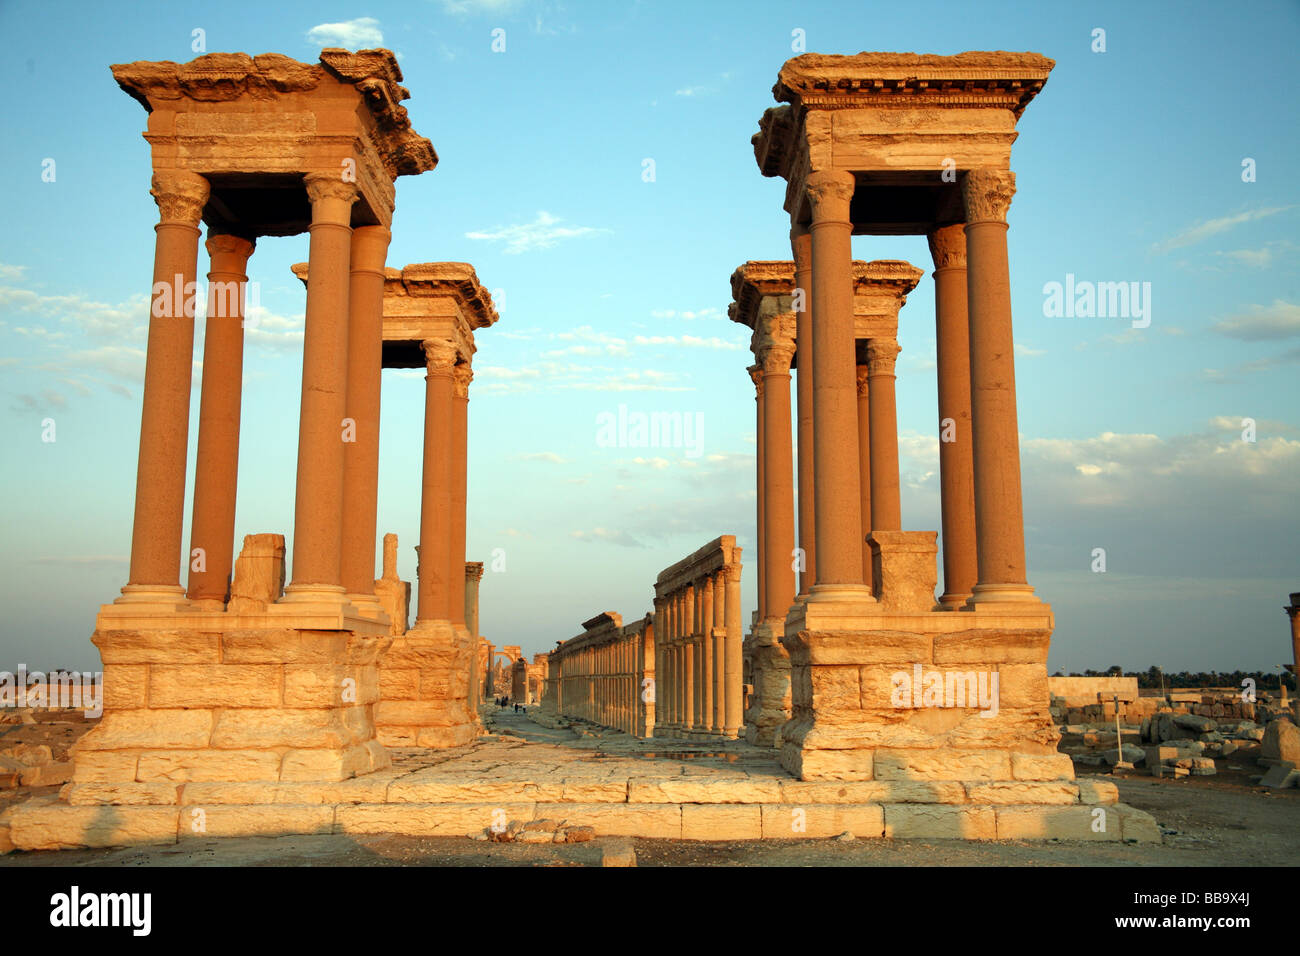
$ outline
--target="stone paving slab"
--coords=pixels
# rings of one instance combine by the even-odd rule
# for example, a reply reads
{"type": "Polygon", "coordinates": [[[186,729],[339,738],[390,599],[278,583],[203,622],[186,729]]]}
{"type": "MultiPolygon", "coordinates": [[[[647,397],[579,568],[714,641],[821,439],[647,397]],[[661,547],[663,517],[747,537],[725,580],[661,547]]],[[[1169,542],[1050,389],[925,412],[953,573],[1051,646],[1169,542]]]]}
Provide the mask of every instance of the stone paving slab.
{"type": "Polygon", "coordinates": [[[509,735],[486,735],[468,746],[447,751],[395,750],[391,768],[339,783],[147,783],[78,785],[65,788],[66,800],[44,795],[9,810],[0,821],[0,833],[22,850],[181,842],[204,836],[242,837],[281,834],[394,834],[462,837],[517,821],[559,819],[573,826],[591,826],[598,836],[631,836],[694,840],[752,840],[834,836],[847,831],[864,838],[1060,839],[1160,841],[1159,832],[1149,815],[1121,805],[1113,785],[1031,781],[960,782],[915,780],[833,782],[796,780],[781,768],[773,751],[737,741],[698,744],[675,740],[670,750],[624,734],[567,740],[553,729],[532,735],[530,722],[520,720],[509,735]]]}

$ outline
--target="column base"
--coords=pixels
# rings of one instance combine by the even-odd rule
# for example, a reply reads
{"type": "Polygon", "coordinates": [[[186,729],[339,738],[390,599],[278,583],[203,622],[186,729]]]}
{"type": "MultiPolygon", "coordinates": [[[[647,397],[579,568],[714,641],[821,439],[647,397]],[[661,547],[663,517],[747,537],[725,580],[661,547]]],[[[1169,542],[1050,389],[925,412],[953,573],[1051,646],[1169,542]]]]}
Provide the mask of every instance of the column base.
{"type": "Polygon", "coordinates": [[[378,698],[377,660],[392,639],[380,629],[358,621],[358,627],[324,632],[311,620],[305,626],[282,615],[252,619],[239,615],[193,612],[184,623],[161,615],[132,627],[115,627],[117,605],[107,605],[93,637],[104,663],[104,717],[75,747],[71,795],[85,787],[110,796],[100,803],[140,803],[140,793],[190,782],[336,782],[384,768],[391,762],[388,753],[376,740],[371,708],[378,698]]]}
{"type": "Polygon", "coordinates": [[[185,589],[179,585],[156,585],[126,584],[121,589],[121,596],[112,601],[114,605],[128,605],[133,610],[145,610],[155,608],[162,612],[176,612],[188,609],[190,603],[186,595],[185,589]]]}
{"type": "Polygon", "coordinates": [[[1055,753],[1059,735],[1050,717],[1046,662],[1052,627],[1050,607],[1034,604],[1035,612],[957,614],[941,612],[889,613],[876,606],[875,621],[868,620],[863,607],[841,609],[827,603],[809,602],[787,622],[783,644],[790,654],[792,698],[790,719],[780,728],[780,762],[786,770],[805,780],[944,780],[970,782],[1043,779],[1019,775],[1036,762],[1052,765],[1052,779],[1074,779],[1068,758],[1055,753]]]}
{"type": "Polygon", "coordinates": [[[422,620],[400,637],[395,638],[380,663],[379,682],[379,700],[374,709],[378,740],[386,746],[444,748],[462,746],[474,740],[479,733],[477,711],[470,697],[471,656],[477,652],[467,629],[455,627],[450,621],[422,620]]]}
{"type": "MultiPolygon", "coordinates": [[[[866,602],[874,602],[871,588],[864,584],[814,584],[806,596],[800,595],[802,603],[825,602],[837,602],[847,600],[852,600],[866,602]]],[[[801,603],[798,597],[795,603],[801,603]]]]}
{"type": "Polygon", "coordinates": [[[973,605],[984,603],[1042,603],[1040,599],[1035,595],[1033,587],[1027,584],[975,584],[972,590],[972,594],[967,603],[973,605]]]}
{"type": "Polygon", "coordinates": [[[940,596],[934,610],[945,611],[952,611],[961,610],[967,603],[971,595],[969,591],[965,593],[946,593],[940,596]]]}

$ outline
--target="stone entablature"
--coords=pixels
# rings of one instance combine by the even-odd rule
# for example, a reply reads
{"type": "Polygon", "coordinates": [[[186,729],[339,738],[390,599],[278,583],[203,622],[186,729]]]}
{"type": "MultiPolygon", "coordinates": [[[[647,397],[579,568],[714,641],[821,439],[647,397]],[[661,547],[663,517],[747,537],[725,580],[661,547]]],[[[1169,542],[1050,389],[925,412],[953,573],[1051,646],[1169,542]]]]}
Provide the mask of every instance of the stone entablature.
{"type": "Polygon", "coordinates": [[[316,174],[355,184],[362,197],[353,211],[355,225],[390,225],[395,202],[394,178],[433,170],[438,158],[429,140],[416,134],[400,101],[410,97],[393,53],[381,49],[353,52],[331,47],[321,51],[319,64],[303,63],[278,54],[211,53],[186,63],[138,61],[111,67],[117,83],[151,113],[145,137],[152,147],[155,173],[183,170],[210,178],[214,194],[204,217],[210,226],[252,225],[258,235],[286,235],[307,230],[311,210],[293,191],[302,189],[300,176],[316,174]],[[263,223],[259,205],[272,217],[263,223]]]}
{"type": "Polygon", "coordinates": [[[1046,82],[1055,62],[1038,54],[976,51],[949,56],[884,53],[845,55],[806,54],[785,62],[772,93],[781,105],[765,111],[752,142],[761,174],[788,180],[785,209],[798,219],[807,219],[806,186],[812,173],[842,170],[861,175],[865,181],[898,189],[889,208],[867,209],[854,218],[854,232],[880,234],[925,233],[931,224],[963,221],[960,198],[952,188],[961,172],[983,167],[1007,169],[1018,118],[1046,82]],[[957,175],[944,182],[938,175],[949,168],[957,175]]]}

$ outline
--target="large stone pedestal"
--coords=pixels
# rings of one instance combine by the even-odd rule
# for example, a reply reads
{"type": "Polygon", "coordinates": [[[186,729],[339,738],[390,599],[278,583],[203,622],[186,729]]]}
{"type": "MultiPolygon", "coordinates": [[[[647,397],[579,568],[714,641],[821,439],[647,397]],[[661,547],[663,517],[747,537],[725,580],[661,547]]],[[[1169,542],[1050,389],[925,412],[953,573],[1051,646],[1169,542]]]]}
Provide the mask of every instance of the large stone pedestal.
{"type": "Polygon", "coordinates": [[[389,755],[376,739],[372,708],[378,698],[377,661],[390,642],[387,620],[363,619],[347,603],[275,604],[238,613],[175,606],[170,613],[129,603],[104,606],[93,637],[104,663],[105,711],[102,722],[76,745],[73,781],[64,796],[71,804],[154,803],[186,782],[336,782],[389,766],[389,755]]]}
{"type": "Polygon", "coordinates": [[[750,663],[750,673],[753,690],[750,705],[744,716],[747,743],[762,746],[774,746],[778,731],[789,718],[791,702],[789,653],[782,643],[783,627],[780,622],[767,621],[756,623],[745,641],[744,652],[750,663]]]}
{"type": "Polygon", "coordinates": [[[382,658],[379,679],[380,702],[375,706],[375,720],[379,741],[389,747],[421,747],[444,748],[465,745],[478,736],[477,710],[469,696],[474,642],[466,627],[455,627],[448,621],[424,620],[395,640],[382,658]]]}
{"type": "Polygon", "coordinates": [[[1017,799],[990,802],[1034,803],[1031,781],[1073,780],[1071,759],[1055,752],[1059,735],[1050,719],[1046,660],[1053,623],[1050,607],[1039,603],[1009,604],[958,612],[888,612],[880,605],[811,601],[797,608],[788,621],[784,643],[791,656],[792,718],[782,729],[781,766],[804,780],[955,781],[986,783],[1000,793],[1017,799]]]}

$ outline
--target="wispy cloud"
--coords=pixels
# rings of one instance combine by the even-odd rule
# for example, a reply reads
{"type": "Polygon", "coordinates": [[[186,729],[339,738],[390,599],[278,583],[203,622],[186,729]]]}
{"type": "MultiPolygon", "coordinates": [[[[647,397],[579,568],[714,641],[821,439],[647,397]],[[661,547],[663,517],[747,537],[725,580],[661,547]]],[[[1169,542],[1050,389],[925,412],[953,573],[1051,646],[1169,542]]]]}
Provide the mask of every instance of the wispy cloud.
{"type": "Polygon", "coordinates": [[[537,461],[554,464],[565,464],[569,461],[556,453],[547,451],[549,452],[541,452],[525,454],[517,456],[521,461],[537,461]]]}
{"type": "Polygon", "coordinates": [[[565,239],[583,238],[610,233],[610,229],[594,227],[561,225],[564,220],[545,211],[539,211],[533,222],[497,227],[493,229],[464,233],[467,239],[505,243],[504,254],[519,254],[530,251],[551,248],[565,239]]]}
{"type": "Polygon", "coordinates": [[[633,344],[648,346],[666,346],[686,348],[715,349],[733,351],[743,351],[747,349],[747,345],[737,342],[727,341],[717,337],[704,338],[690,335],[678,336],[644,336],[638,335],[633,338],[633,344]]]}
{"type": "Polygon", "coordinates": [[[384,40],[379,20],[371,17],[362,17],[347,21],[319,24],[309,29],[306,34],[308,42],[323,47],[343,47],[351,50],[368,49],[382,46],[384,40]]]}
{"type": "Polygon", "coordinates": [[[1259,220],[1289,210],[1293,206],[1283,206],[1250,210],[1197,223],[1154,245],[1153,251],[1160,253],[1192,245],[1244,223],[1259,220]]]}
{"type": "Polygon", "coordinates": [[[1246,341],[1258,341],[1281,340],[1300,336],[1300,305],[1276,299],[1270,306],[1254,305],[1245,312],[1216,323],[1212,326],[1212,330],[1228,337],[1246,341]]]}
{"type": "Polygon", "coordinates": [[[612,530],[601,527],[597,527],[589,531],[578,530],[571,532],[571,537],[578,540],[593,543],[606,543],[622,547],[643,548],[647,546],[623,530],[612,530]]]}

